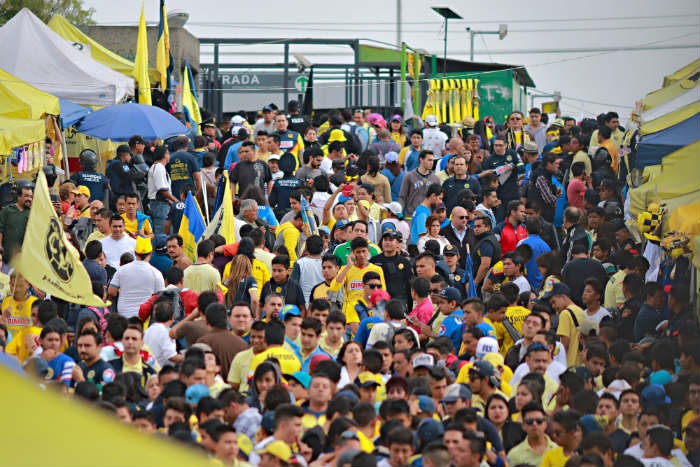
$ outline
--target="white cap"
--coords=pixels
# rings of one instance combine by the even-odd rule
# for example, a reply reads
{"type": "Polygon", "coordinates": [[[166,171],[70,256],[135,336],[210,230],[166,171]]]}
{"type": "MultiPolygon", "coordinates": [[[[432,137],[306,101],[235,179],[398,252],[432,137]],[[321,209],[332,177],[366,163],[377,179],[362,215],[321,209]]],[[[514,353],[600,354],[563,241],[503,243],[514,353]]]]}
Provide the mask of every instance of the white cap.
{"type": "Polygon", "coordinates": [[[495,338],[491,337],[483,337],[478,340],[476,351],[476,357],[481,358],[485,355],[492,352],[499,352],[499,347],[498,342],[495,338]]]}
{"type": "Polygon", "coordinates": [[[414,369],[422,366],[427,368],[433,367],[435,363],[432,355],[425,353],[420,353],[412,358],[412,366],[414,369]]]}
{"type": "Polygon", "coordinates": [[[244,117],[243,117],[239,115],[235,115],[231,118],[231,122],[235,125],[239,125],[241,124],[245,121],[244,117]]]}
{"type": "Polygon", "coordinates": [[[434,115],[428,115],[425,119],[425,123],[429,126],[434,127],[438,125],[438,120],[436,116],[434,115]]]}
{"type": "Polygon", "coordinates": [[[394,214],[397,215],[402,213],[403,209],[400,203],[398,202],[392,202],[390,203],[386,203],[382,205],[382,206],[390,211],[394,214]]]}

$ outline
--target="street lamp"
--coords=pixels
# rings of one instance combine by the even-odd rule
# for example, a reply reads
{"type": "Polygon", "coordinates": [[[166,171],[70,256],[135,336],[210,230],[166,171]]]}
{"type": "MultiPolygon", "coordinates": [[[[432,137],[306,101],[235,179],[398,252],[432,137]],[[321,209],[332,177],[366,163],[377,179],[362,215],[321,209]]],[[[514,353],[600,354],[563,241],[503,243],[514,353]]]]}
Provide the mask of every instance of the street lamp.
{"type": "Polygon", "coordinates": [[[444,38],[444,51],[443,74],[447,73],[446,72],[446,63],[447,45],[447,41],[448,19],[463,19],[460,15],[455,12],[448,7],[431,7],[432,11],[433,10],[445,19],[444,38]]]}
{"type": "Polygon", "coordinates": [[[474,61],[474,36],[479,34],[486,35],[496,34],[499,36],[499,40],[503,40],[508,34],[508,29],[507,24],[500,24],[498,31],[474,31],[469,27],[465,28],[470,35],[470,61],[474,61]]]}

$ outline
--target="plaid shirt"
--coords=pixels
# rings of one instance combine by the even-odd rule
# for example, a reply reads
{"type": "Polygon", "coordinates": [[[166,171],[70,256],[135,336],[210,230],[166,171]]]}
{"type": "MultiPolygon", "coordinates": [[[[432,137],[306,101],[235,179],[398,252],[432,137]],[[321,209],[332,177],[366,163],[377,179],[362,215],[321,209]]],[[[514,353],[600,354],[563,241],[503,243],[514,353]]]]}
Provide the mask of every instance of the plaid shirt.
{"type": "Polygon", "coordinates": [[[255,436],[261,424],[262,416],[256,408],[250,407],[239,415],[236,419],[233,426],[237,433],[242,433],[249,437],[253,441],[255,440],[255,436]]]}

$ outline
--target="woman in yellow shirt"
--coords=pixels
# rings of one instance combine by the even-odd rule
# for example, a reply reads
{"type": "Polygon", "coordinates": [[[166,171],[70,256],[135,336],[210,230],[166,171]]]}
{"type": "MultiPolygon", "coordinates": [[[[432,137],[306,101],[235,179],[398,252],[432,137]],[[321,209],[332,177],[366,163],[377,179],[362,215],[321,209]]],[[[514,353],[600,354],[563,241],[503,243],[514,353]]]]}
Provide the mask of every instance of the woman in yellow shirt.
{"type": "Polygon", "coordinates": [[[392,140],[398,144],[402,149],[405,145],[406,141],[406,133],[405,129],[402,124],[402,118],[399,114],[391,116],[390,125],[391,136],[392,140]]]}
{"type": "Polygon", "coordinates": [[[17,272],[13,272],[10,278],[10,288],[13,292],[13,295],[5,298],[0,305],[3,320],[7,326],[10,333],[15,334],[23,330],[32,326],[31,308],[33,303],[37,298],[29,294],[29,284],[27,280],[17,272]]]}

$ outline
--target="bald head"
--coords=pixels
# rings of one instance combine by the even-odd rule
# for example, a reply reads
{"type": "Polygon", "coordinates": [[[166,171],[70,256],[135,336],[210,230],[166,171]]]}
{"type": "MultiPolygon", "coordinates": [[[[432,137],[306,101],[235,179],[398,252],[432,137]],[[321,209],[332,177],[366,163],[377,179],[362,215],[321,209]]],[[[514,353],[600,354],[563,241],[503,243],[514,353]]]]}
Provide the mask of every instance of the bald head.
{"type": "Polygon", "coordinates": [[[465,208],[457,206],[452,209],[451,215],[451,222],[453,226],[460,230],[464,229],[467,223],[467,218],[468,214],[465,208]]]}
{"type": "Polygon", "coordinates": [[[451,139],[450,139],[448,143],[449,152],[452,154],[460,154],[462,153],[463,145],[463,141],[459,138],[455,137],[451,139]]]}
{"type": "Polygon", "coordinates": [[[94,201],[90,203],[90,208],[91,218],[94,220],[96,213],[100,210],[104,208],[102,201],[98,200],[94,200],[94,201]]]}
{"type": "Polygon", "coordinates": [[[564,214],[564,222],[568,228],[579,223],[582,216],[582,210],[576,207],[570,206],[565,209],[564,214]]]}

